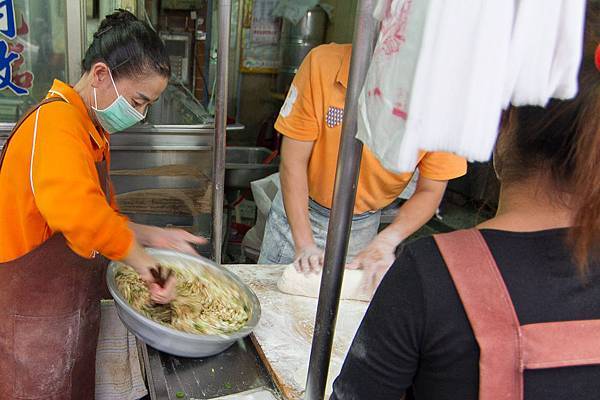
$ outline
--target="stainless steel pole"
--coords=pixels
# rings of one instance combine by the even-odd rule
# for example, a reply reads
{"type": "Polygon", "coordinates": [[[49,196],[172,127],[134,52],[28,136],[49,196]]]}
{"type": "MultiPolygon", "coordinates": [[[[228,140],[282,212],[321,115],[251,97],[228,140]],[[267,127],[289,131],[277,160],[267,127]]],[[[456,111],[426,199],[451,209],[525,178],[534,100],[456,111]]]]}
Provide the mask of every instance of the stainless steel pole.
{"type": "Polygon", "coordinates": [[[213,201],[212,208],[213,212],[212,239],[214,256],[216,263],[221,263],[222,254],[223,224],[224,190],[226,144],[227,109],[228,91],[229,38],[230,32],[231,0],[218,0],[218,29],[217,72],[215,126],[215,137],[213,151],[213,201]]]}
{"type": "MultiPolygon", "coordinates": [[[[146,16],[145,1],[143,0],[136,0],[135,5],[135,13],[138,19],[143,20],[141,21],[146,21],[146,16]]],[[[87,0],[90,1],[92,0],[87,0]]]]}
{"type": "Polygon", "coordinates": [[[66,0],[66,7],[67,55],[67,81],[73,85],[81,78],[81,61],[85,53],[86,39],[86,21],[85,2],[78,0],[66,0]]]}
{"type": "Polygon", "coordinates": [[[356,139],[358,107],[358,98],[363,85],[372,55],[379,24],[372,16],[375,0],[360,0],[358,4],[357,17],[355,25],[348,89],[346,95],[344,116],[334,189],[333,204],[329,223],[323,273],[322,277],[309,365],[306,389],[306,400],[323,399],[325,391],[342,283],[355,199],[362,152],[362,143],[356,139]]]}

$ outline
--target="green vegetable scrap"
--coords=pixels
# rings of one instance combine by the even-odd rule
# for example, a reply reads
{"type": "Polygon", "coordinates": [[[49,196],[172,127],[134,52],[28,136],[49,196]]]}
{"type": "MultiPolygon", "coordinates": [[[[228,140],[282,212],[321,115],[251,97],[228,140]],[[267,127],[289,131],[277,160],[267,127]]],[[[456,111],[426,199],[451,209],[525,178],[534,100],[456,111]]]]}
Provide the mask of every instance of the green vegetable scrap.
{"type": "Polygon", "coordinates": [[[225,389],[232,389],[232,384],[230,383],[225,383],[224,386],[225,389]]]}
{"type": "Polygon", "coordinates": [[[183,398],[185,397],[185,393],[181,391],[177,391],[179,392],[176,392],[176,397],[179,398],[183,398]]]}

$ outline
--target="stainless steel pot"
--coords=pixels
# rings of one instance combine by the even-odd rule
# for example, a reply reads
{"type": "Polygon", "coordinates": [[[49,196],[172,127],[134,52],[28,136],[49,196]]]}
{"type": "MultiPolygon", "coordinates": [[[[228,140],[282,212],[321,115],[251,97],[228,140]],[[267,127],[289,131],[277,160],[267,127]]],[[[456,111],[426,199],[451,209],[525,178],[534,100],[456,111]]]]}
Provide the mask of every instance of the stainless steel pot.
{"type": "Polygon", "coordinates": [[[302,19],[295,25],[285,18],[283,20],[280,44],[280,66],[276,86],[277,93],[287,93],[294,76],[307,54],[315,47],[324,42],[328,17],[325,12],[320,6],[316,6],[308,11],[302,19]]]}
{"type": "Polygon", "coordinates": [[[182,268],[197,268],[200,272],[207,269],[214,274],[238,287],[249,311],[249,319],[245,327],[235,333],[224,335],[204,335],[182,332],[160,324],[144,316],[132,308],[117,288],[115,279],[118,263],[111,262],[107,271],[107,282],[109,290],[115,301],[119,317],[127,328],[137,337],[149,345],[166,353],[184,357],[205,357],[217,354],[225,350],[235,342],[250,334],[259,322],[261,311],[259,300],[251,289],[234,274],[219,266],[207,259],[183,254],[168,250],[148,249],[149,253],[158,261],[167,265],[174,264],[182,268]]]}

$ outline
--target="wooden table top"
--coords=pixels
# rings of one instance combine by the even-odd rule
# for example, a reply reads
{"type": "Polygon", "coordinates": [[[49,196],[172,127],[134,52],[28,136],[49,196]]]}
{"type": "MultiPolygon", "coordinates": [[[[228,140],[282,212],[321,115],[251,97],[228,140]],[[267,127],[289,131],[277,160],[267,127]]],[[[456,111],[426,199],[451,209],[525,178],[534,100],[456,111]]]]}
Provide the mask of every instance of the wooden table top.
{"type": "MultiPolygon", "coordinates": [[[[263,360],[285,398],[290,399],[301,399],[304,393],[317,305],[317,299],[285,294],[278,290],[276,284],[285,267],[281,265],[266,265],[243,264],[239,265],[224,265],[250,286],[260,300],[262,313],[261,319],[253,335],[253,340],[263,360]]],[[[326,392],[327,396],[331,393],[331,384],[338,375],[349,347],[368,306],[366,302],[342,300],[340,305],[330,365],[330,369],[326,392]]]]}

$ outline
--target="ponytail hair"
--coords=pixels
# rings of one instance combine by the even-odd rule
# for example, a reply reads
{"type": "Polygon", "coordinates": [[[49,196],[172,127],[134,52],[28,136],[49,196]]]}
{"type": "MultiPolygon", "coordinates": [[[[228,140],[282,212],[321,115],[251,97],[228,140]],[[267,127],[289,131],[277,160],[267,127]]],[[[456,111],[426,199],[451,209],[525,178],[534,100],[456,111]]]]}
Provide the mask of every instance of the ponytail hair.
{"type": "Polygon", "coordinates": [[[549,177],[560,200],[568,195],[569,206],[574,210],[573,224],[569,234],[569,243],[573,251],[573,256],[583,276],[587,273],[591,260],[600,258],[600,71],[595,62],[595,55],[600,42],[599,32],[600,22],[598,18],[600,4],[590,0],[587,7],[586,27],[582,62],[579,74],[579,93],[574,99],[564,101],[552,100],[546,108],[529,106],[511,108],[505,116],[501,135],[507,136],[501,150],[497,149],[495,160],[499,177],[503,184],[520,181],[531,176],[543,174],[549,177]]]}
{"type": "Polygon", "coordinates": [[[89,72],[94,64],[98,62],[103,62],[107,64],[115,80],[121,77],[137,78],[149,73],[155,73],[163,77],[169,78],[171,73],[169,58],[165,47],[161,39],[148,23],[138,20],[133,14],[128,11],[120,9],[105,18],[101,23],[98,30],[94,35],[92,43],[86,52],[82,64],[83,72],[89,72]]]}
{"type": "MultiPolygon", "coordinates": [[[[574,199],[577,209],[570,238],[578,264],[584,267],[588,264],[590,258],[600,258],[600,68],[595,61],[595,54],[600,45],[599,24],[598,18],[588,18],[587,30],[589,34],[585,44],[584,59],[580,74],[579,86],[580,94],[578,98],[580,104],[575,126],[577,131],[576,139],[573,148],[573,159],[577,161],[573,173],[574,199]]],[[[595,6],[590,11],[591,16],[598,17],[598,3],[589,2],[595,6]]]]}

